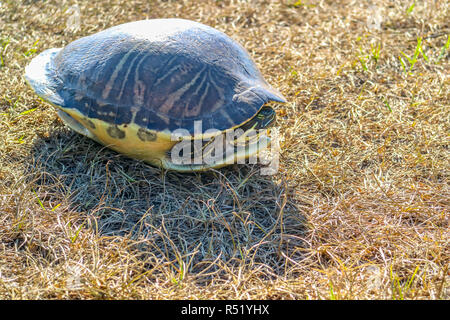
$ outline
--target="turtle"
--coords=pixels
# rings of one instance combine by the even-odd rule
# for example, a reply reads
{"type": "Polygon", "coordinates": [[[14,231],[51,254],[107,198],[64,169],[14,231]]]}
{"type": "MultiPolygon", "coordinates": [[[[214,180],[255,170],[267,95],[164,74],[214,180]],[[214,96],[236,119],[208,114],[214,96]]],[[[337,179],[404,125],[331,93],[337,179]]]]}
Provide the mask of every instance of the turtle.
{"type": "Polygon", "coordinates": [[[267,128],[273,123],[276,114],[270,103],[286,103],[284,96],[268,84],[245,48],[221,31],[201,23],[184,19],[168,18],[164,19],[150,19],[124,23],[78,39],[61,48],[47,49],[32,59],[25,69],[25,79],[37,95],[57,108],[59,117],[71,129],[129,157],[142,160],[154,166],[182,172],[201,171],[225,166],[259,153],[270,146],[270,135],[265,135],[255,144],[247,144],[246,148],[236,148],[230,153],[206,162],[174,161],[173,148],[181,142],[190,143],[191,148],[183,149],[191,161],[193,146],[200,141],[201,150],[218,136],[240,129],[246,134],[267,128]]]}

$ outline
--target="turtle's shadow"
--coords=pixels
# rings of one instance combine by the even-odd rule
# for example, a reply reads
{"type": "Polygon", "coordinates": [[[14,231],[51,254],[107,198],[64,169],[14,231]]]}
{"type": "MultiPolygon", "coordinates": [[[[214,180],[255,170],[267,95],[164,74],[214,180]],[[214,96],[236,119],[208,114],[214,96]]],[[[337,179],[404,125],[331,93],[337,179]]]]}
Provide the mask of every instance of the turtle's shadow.
{"type": "Polygon", "coordinates": [[[304,245],[299,239],[305,231],[304,218],[298,207],[290,198],[290,191],[281,183],[276,183],[273,176],[261,176],[259,166],[239,165],[201,173],[187,173],[166,172],[135,160],[127,158],[67,129],[57,129],[47,138],[38,138],[32,148],[29,172],[34,172],[36,192],[46,195],[48,203],[65,203],[65,209],[79,213],[81,217],[95,218],[100,235],[128,237],[139,241],[142,251],[150,252],[161,261],[174,261],[177,255],[192,256],[191,272],[200,272],[202,268],[194,267],[200,262],[221,260],[225,263],[245,259],[245,253],[251,253],[252,264],[259,263],[269,268],[268,272],[278,274],[284,272],[285,257],[280,256],[280,249],[291,259],[301,260],[298,247],[304,245]]]}

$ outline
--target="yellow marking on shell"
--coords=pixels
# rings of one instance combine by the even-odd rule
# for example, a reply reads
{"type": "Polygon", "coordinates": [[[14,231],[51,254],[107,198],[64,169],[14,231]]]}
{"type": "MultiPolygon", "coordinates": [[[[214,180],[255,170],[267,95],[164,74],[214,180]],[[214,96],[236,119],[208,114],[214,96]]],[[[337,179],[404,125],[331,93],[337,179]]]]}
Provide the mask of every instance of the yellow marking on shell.
{"type": "Polygon", "coordinates": [[[126,134],[122,139],[112,137],[108,132],[109,129],[115,126],[102,120],[92,118],[88,119],[80,112],[76,110],[64,109],[64,111],[68,113],[75,119],[88,129],[95,137],[98,142],[113,150],[131,157],[145,161],[156,166],[161,166],[168,151],[178,142],[170,140],[170,134],[148,130],[148,132],[153,132],[157,138],[153,141],[142,141],[138,136],[139,129],[143,129],[141,127],[133,123],[124,125],[118,125],[117,128],[126,134]],[[91,125],[93,122],[95,129],[91,125]]]}
{"type": "Polygon", "coordinates": [[[81,101],[85,96],[85,95],[78,92],[76,94],[75,92],[74,99],[77,101],[81,101]]]}
{"type": "MultiPolygon", "coordinates": [[[[139,110],[139,108],[135,107],[131,107],[132,118],[130,122],[133,123],[135,122],[136,115],[139,110]]],[[[143,121],[145,121],[144,119],[143,121]]]]}
{"type": "Polygon", "coordinates": [[[108,105],[108,103],[98,100],[96,102],[98,106],[103,107],[108,105]]]}
{"type": "MultiPolygon", "coordinates": [[[[205,68],[205,66],[201,71],[196,73],[196,75],[192,78],[190,82],[186,83],[180,88],[174,92],[171,93],[163,104],[159,109],[159,113],[168,114],[170,110],[174,107],[175,103],[182,97],[184,93],[190,89],[192,85],[196,82],[198,78],[201,74],[205,68]]],[[[183,74],[183,69],[179,71],[183,74]]],[[[184,73],[188,73],[185,69],[184,73]]],[[[188,70],[188,66],[185,66],[187,69],[188,70]]]]}
{"type": "Polygon", "coordinates": [[[229,115],[223,108],[222,110],[220,110],[221,115],[225,118],[226,118],[230,125],[234,125],[235,124],[233,120],[229,115]]]}
{"type": "Polygon", "coordinates": [[[104,99],[108,98],[109,95],[114,85],[114,83],[119,73],[123,67],[128,58],[140,44],[139,43],[136,45],[130,50],[125,54],[122,57],[119,62],[116,66],[102,93],[102,98],[104,99]]]}
{"type": "Polygon", "coordinates": [[[143,105],[145,92],[146,87],[144,82],[140,80],[136,80],[133,88],[134,92],[133,100],[135,104],[139,106],[143,105]]]}

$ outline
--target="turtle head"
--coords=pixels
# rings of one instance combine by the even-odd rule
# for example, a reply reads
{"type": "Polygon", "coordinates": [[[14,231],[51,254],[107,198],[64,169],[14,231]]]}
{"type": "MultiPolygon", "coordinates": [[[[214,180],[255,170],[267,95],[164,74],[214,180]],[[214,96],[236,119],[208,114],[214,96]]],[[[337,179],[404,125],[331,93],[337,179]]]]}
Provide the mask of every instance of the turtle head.
{"type": "Polygon", "coordinates": [[[276,118],[276,114],[273,108],[269,106],[264,106],[255,117],[255,120],[256,124],[255,129],[261,129],[269,127],[273,122],[276,118]]]}
{"type": "Polygon", "coordinates": [[[273,122],[276,118],[276,114],[273,108],[269,106],[265,105],[260,110],[253,118],[243,125],[240,127],[245,131],[247,131],[252,129],[257,130],[263,129],[269,127],[273,122]]]}

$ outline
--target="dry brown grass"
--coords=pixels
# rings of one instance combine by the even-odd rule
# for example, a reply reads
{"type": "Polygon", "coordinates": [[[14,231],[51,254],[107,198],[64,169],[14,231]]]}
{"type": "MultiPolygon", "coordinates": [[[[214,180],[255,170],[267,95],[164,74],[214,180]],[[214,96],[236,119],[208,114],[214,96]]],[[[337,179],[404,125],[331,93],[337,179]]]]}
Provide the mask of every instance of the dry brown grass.
{"type": "Polygon", "coordinates": [[[0,0],[0,299],[120,299],[448,299],[449,259],[449,50],[442,51],[449,37],[449,1],[418,1],[408,14],[412,1],[237,1],[60,1],[20,1],[0,0]],[[79,37],[125,22],[157,17],[181,17],[200,21],[226,32],[249,50],[269,82],[282,91],[290,103],[278,109],[278,123],[283,140],[279,174],[261,177],[258,167],[236,166],[201,174],[167,173],[119,155],[63,127],[54,109],[37,97],[23,80],[24,67],[38,52],[51,47],[60,47],[79,37]],[[81,29],[69,31],[67,8],[78,2],[81,12],[81,29]],[[421,54],[410,72],[404,72],[399,56],[409,70],[409,63],[401,52],[412,57],[419,37],[423,38],[422,47],[428,61],[421,54]]]}

